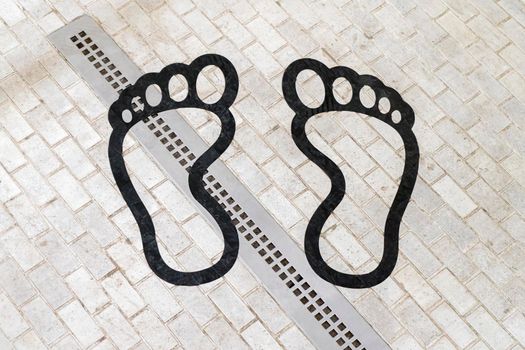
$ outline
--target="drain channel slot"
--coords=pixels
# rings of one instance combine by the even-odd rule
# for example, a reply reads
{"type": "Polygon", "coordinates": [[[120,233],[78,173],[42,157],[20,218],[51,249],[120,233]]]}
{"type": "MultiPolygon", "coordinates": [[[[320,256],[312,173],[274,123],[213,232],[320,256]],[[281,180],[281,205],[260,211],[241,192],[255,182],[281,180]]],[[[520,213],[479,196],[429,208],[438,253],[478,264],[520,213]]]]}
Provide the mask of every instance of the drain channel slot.
{"type": "MultiPolygon", "coordinates": [[[[310,267],[304,254],[256,199],[221,161],[217,160],[210,168],[204,179],[206,189],[225,209],[232,219],[240,236],[239,256],[262,282],[267,290],[316,347],[322,349],[364,350],[387,349],[390,348],[336,288],[316,275],[310,267]]],[[[108,107],[117,98],[119,93],[143,74],[139,69],[107,34],[88,16],[82,16],[50,35],[50,40],[108,107]]],[[[191,201],[196,202],[190,194],[187,179],[187,171],[196,158],[195,153],[199,154],[207,150],[207,145],[176,111],[168,111],[163,116],[153,115],[144,122],[136,125],[131,131],[140,143],[166,173],[181,189],[191,201]]],[[[201,206],[196,205],[202,215],[213,225],[214,221],[201,206]]],[[[136,100],[132,108],[140,108],[141,100],[136,100]]]]}

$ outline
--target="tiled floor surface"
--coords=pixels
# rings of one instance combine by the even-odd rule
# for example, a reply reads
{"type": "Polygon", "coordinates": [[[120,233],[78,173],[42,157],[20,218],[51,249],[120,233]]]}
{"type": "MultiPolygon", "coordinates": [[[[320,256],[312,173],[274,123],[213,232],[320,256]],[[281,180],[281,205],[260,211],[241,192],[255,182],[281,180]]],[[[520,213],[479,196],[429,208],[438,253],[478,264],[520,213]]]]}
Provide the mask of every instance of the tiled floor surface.
{"type": "MultiPolygon", "coordinates": [[[[240,261],[226,277],[201,287],[175,287],[162,283],[145,264],[135,223],[114,185],[106,154],[109,129],[106,109],[46,39],[46,35],[82,14],[91,14],[144,71],[157,71],[171,62],[190,62],[203,53],[216,52],[228,57],[239,71],[241,89],[233,110],[238,124],[234,144],[222,158],[300,246],[308,220],[329,189],[329,179],[297,150],[290,136],[291,111],[281,96],[282,71],[297,57],[315,57],[329,66],[346,65],[363,74],[374,74],[401,93],[416,111],[415,131],[422,152],[417,186],[402,223],[399,264],[390,278],[375,288],[362,290],[340,290],[394,349],[523,349],[525,344],[525,7],[521,0],[428,0],[242,1],[224,0],[124,1],[0,0],[0,277],[0,348],[181,349],[307,349],[313,346],[240,261]]],[[[346,112],[319,115],[308,126],[309,139],[342,168],[347,182],[347,196],[323,231],[322,250],[330,265],[345,271],[371,271],[381,257],[383,221],[397,186],[403,165],[403,150],[396,132],[373,119],[346,112]]],[[[205,266],[222,253],[222,241],[193,239],[212,229],[136,143],[130,140],[125,158],[156,222],[164,253],[173,266],[190,270],[205,266]]],[[[205,140],[213,141],[219,129],[216,117],[190,109],[183,114],[205,140]]],[[[300,82],[301,96],[313,105],[323,97],[317,77],[306,77],[300,82]]],[[[213,71],[205,73],[211,95],[221,93],[220,78],[213,71]]],[[[347,96],[343,83],[335,89],[347,96]]]]}

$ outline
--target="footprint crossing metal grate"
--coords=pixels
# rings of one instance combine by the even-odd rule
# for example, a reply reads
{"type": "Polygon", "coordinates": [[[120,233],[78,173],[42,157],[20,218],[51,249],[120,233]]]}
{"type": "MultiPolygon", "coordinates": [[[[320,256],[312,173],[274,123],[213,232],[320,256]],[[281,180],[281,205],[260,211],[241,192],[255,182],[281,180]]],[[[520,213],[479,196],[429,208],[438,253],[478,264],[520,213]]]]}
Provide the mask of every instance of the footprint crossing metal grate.
{"type": "MultiPolygon", "coordinates": [[[[229,214],[241,238],[239,256],[263,283],[268,291],[316,347],[322,349],[365,350],[386,349],[390,348],[335,287],[318,277],[311,269],[303,253],[272,217],[219,159],[212,165],[204,178],[206,189],[229,214]]],[[[89,16],[82,16],[50,35],[50,39],[70,63],[91,86],[97,96],[109,106],[117,97],[120,92],[142,75],[138,68],[106,33],[89,16]]],[[[205,143],[176,111],[169,111],[160,115],[152,115],[143,123],[137,124],[131,131],[135,137],[186,195],[193,201],[187,182],[187,171],[196,158],[195,154],[201,153],[208,147],[205,143]]],[[[132,103],[132,108],[142,109],[142,102],[139,98],[132,103]]],[[[197,205],[203,215],[213,224],[206,210],[197,205]]]]}

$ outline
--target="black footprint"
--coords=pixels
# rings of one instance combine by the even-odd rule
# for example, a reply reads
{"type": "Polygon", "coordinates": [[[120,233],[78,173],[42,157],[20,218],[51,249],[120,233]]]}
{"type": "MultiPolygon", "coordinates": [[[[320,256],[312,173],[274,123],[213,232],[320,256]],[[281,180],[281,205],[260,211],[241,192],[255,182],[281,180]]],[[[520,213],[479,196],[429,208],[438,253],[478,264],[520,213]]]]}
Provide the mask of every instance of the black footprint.
{"type": "Polygon", "coordinates": [[[305,253],[312,268],[320,277],[336,285],[354,288],[366,288],[379,284],[391,274],[396,264],[398,253],[400,223],[414,187],[417,176],[419,160],[419,151],[417,141],[412,129],[414,122],[414,111],[401,97],[397,91],[384,85],[378,78],[368,75],[360,75],[351,69],[343,66],[329,68],[319,61],[312,59],[299,59],[287,67],[283,77],[283,91],[286,102],[296,114],[292,122],[292,137],[298,148],[327,174],[331,181],[331,191],[316,210],[310,220],[305,233],[305,253]],[[331,111],[349,111],[366,114],[382,121],[394,128],[400,135],[404,143],[405,155],[405,164],[400,185],[387,216],[384,231],[384,249],[382,258],[377,268],[368,273],[359,275],[343,273],[330,267],[321,256],[319,241],[322,228],[330,215],[342,200],[345,193],[345,178],[339,167],[310,143],[306,136],[305,125],[309,118],[317,114],[331,111]],[[301,102],[296,90],[297,75],[304,70],[312,70],[319,75],[324,84],[325,98],[318,108],[309,108],[301,102]],[[333,93],[333,82],[340,77],[347,79],[351,85],[353,93],[350,101],[345,104],[337,103],[333,93]],[[376,100],[373,106],[366,107],[359,98],[359,93],[366,85],[375,91],[376,100]],[[378,101],[383,98],[388,98],[391,107],[388,111],[380,110],[378,101]]]}
{"type": "Polygon", "coordinates": [[[208,54],[197,58],[189,65],[177,63],[165,67],[161,72],[145,74],[133,85],[127,87],[110,107],[108,118],[113,130],[110,138],[108,152],[112,173],[123,197],[131,211],[140,229],[145,257],[150,267],[157,276],[170,283],[177,285],[197,285],[209,282],[221,277],[231,269],[238,256],[239,242],[235,226],[226,212],[205,189],[202,179],[210,165],[221,156],[232,142],[235,132],[235,120],[229,109],[236,97],[239,85],[237,73],[230,61],[220,55],[208,54]],[[129,177],[122,154],[124,137],[132,126],[158,113],[179,108],[198,108],[212,112],[218,116],[221,122],[221,131],[219,136],[210,148],[197,158],[189,170],[189,187],[193,196],[213,217],[221,230],[224,240],[224,249],[220,260],[206,269],[190,272],[177,271],[168,266],[161,256],[158,248],[154,226],[150,214],[138,195],[129,177]],[[222,97],[215,103],[207,104],[198,97],[196,80],[201,70],[210,65],[219,67],[225,77],[225,88],[222,97]],[[183,101],[175,101],[170,97],[169,80],[177,74],[184,76],[188,86],[188,95],[183,101]],[[146,97],[146,89],[152,85],[158,85],[162,96],[159,103],[150,102],[146,97]],[[132,107],[137,98],[144,102],[141,110],[132,107]]]}

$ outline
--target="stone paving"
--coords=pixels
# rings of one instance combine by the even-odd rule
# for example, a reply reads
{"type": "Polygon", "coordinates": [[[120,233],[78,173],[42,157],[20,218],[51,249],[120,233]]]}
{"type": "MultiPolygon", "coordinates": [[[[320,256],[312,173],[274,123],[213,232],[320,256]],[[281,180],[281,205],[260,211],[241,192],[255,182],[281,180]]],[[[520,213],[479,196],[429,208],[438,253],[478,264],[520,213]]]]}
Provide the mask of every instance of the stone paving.
{"type": "MultiPolygon", "coordinates": [[[[233,145],[222,158],[301,247],[307,221],[330,188],[328,178],[295,147],[290,135],[291,112],[281,95],[282,71],[296,58],[314,57],[329,66],[346,65],[363,74],[374,74],[401,93],[417,113],[414,129],[422,152],[418,182],[402,224],[399,261],[390,279],[369,290],[340,290],[393,349],[521,349],[525,348],[525,7],[521,0],[409,0],[259,1],[210,0],[138,1],[114,0],[0,0],[0,277],[0,349],[215,349],[308,349],[314,347],[240,260],[225,278],[200,287],[174,287],[159,280],[146,265],[136,224],[114,185],[106,154],[109,131],[106,109],[47,40],[45,36],[84,13],[94,17],[143,71],[157,71],[171,62],[190,62],[201,54],[215,52],[230,58],[239,73],[241,88],[233,109],[238,126],[233,145]]],[[[371,271],[381,258],[383,224],[402,172],[404,152],[397,133],[377,121],[347,111],[317,116],[307,127],[309,139],[343,169],[347,184],[347,195],[323,230],[322,251],[330,265],[346,272],[371,271]]],[[[164,255],[171,265],[190,270],[207,266],[222,253],[222,245],[206,222],[135,141],[129,139],[125,157],[135,183],[154,216],[164,255]],[[199,239],[205,232],[209,240],[199,239]]],[[[214,116],[189,110],[183,115],[206,141],[214,141],[220,125],[214,116]]],[[[314,105],[322,100],[322,87],[315,76],[304,76],[299,85],[303,100],[314,105]]],[[[211,70],[204,77],[207,95],[217,95],[221,92],[220,77],[211,70]]],[[[349,95],[342,82],[335,93],[349,95]]]]}

